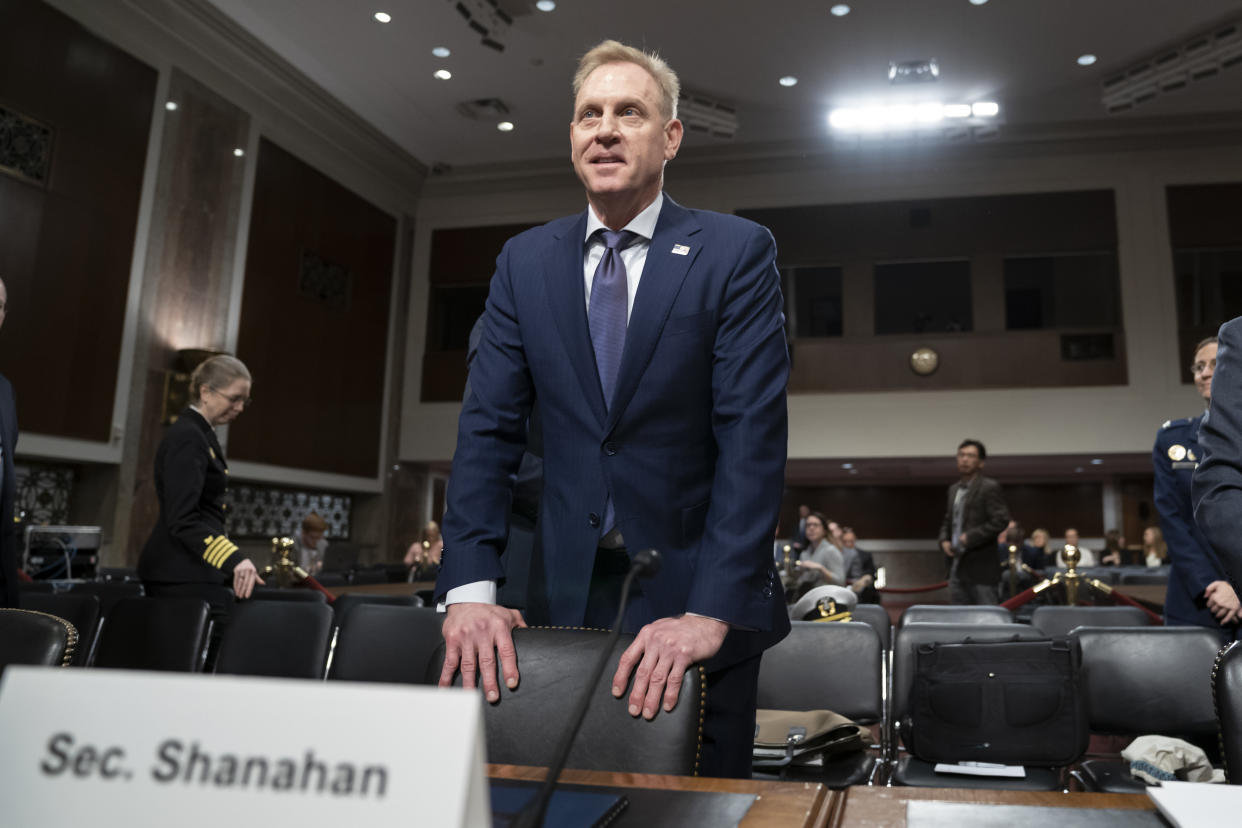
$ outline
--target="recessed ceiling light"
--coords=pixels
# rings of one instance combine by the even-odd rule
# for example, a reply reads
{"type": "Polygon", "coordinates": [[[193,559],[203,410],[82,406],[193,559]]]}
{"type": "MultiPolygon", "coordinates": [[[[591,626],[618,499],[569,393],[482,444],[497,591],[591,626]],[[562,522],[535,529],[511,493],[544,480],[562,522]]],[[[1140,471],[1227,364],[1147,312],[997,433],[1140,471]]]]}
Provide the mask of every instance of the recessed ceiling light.
{"type": "Polygon", "coordinates": [[[972,114],[976,117],[993,117],[997,115],[999,110],[998,104],[994,102],[976,102],[971,106],[972,114]]]}
{"type": "MultiPolygon", "coordinates": [[[[1083,467],[1080,466],[1075,468],[1075,473],[1082,473],[1085,471],[1083,467]]],[[[974,2],[974,0],[971,1],[974,2]]]]}
{"type": "Polygon", "coordinates": [[[452,75],[451,72],[445,69],[439,69],[433,73],[435,78],[442,80],[446,80],[451,79],[452,75]]]}
{"type": "Polygon", "coordinates": [[[552,0],[537,0],[536,5],[535,3],[537,9],[544,12],[550,12],[556,9],[556,3],[552,0]]]}
{"type": "Polygon", "coordinates": [[[178,108],[178,104],[174,101],[169,100],[165,104],[165,109],[168,111],[176,111],[178,108]]]}
{"type": "Polygon", "coordinates": [[[442,46],[438,46],[431,49],[433,56],[440,58],[446,58],[450,56],[451,52],[449,48],[442,46]]]}
{"type": "Polygon", "coordinates": [[[839,17],[847,15],[851,10],[849,5],[843,4],[835,4],[830,9],[831,14],[839,17]]]}
{"type": "Polygon", "coordinates": [[[969,0],[972,5],[980,6],[986,4],[989,0],[969,0]]]}
{"type": "Polygon", "coordinates": [[[244,150],[241,148],[235,148],[233,151],[233,155],[236,157],[240,157],[244,156],[244,150]]]}
{"type": "Polygon", "coordinates": [[[798,79],[793,76],[784,76],[779,79],[780,86],[789,87],[795,86],[798,82],[798,79]]]}
{"type": "Polygon", "coordinates": [[[852,475],[860,473],[859,472],[859,470],[855,468],[856,469],[850,469],[848,473],[852,475]]]}
{"type": "Polygon", "coordinates": [[[1082,66],[1089,66],[1093,64],[1097,61],[1097,56],[1093,54],[1081,54],[1077,59],[1077,63],[1082,66]]]}
{"type": "Polygon", "coordinates": [[[1100,458],[1095,458],[1090,461],[1092,465],[1102,465],[1104,461],[1100,458]]]}
{"type": "Polygon", "coordinates": [[[385,12],[381,11],[376,11],[373,16],[375,20],[381,23],[387,23],[391,21],[391,15],[385,12]]]}
{"type": "Polygon", "coordinates": [[[514,127],[514,123],[507,121],[502,121],[497,124],[497,129],[502,132],[509,132],[513,131],[514,127]]]}
{"type": "Polygon", "coordinates": [[[841,468],[847,470],[854,468],[854,464],[850,463],[846,462],[848,463],[842,463],[841,468]]]}

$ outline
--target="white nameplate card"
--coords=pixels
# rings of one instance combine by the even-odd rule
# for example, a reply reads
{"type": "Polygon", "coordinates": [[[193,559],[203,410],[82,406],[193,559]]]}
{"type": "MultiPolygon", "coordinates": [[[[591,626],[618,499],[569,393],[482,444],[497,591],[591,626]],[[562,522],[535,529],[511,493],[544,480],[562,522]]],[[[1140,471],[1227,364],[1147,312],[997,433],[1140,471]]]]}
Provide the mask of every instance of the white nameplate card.
{"type": "Polygon", "coordinates": [[[9,667],[0,680],[0,796],[7,825],[52,828],[167,826],[206,828],[381,826],[491,826],[491,817],[484,761],[481,697],[475,692],[380,684],[65,668],[9,667]]]}

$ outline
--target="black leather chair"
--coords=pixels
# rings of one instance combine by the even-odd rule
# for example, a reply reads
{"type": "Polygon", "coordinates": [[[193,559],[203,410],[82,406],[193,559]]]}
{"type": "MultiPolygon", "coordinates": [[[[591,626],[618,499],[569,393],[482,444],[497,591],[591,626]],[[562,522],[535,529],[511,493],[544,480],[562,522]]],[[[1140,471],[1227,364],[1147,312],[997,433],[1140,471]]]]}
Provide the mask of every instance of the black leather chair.
{"type": "MultiPolygon", "coordinates": [[[[1213,705],[1211,673],[1221,640],[1214,631],[1197,627],[1127,627],[1099,628],[1081,627],[1071,635],[1081,643],[1082,675],[1090,729],[1096,733],[1131,736],[1155,734],[1177,737],[1201,746],[1211,755],[1217,747],[1217,723],[1213,705]]],[[[1118,793],[1142,793],[1147,785],[1131,776],[1127,762],[1108,759],[1090,759],[1080,764],[1084,783],[1090,790],[1118,793]]]]}
{"type": "Polygon", "coordinates": [[[357,569],[351,574],[350,583],[354,585],[368,585],[388,583],[388,577],[385,569],[382,567],[370,567],[363,569],[357,569]]]}
{"type": "MultiPolygon", "coordinates": [[[[860,622],[813,622],[795,621],[789,636],[763,654],[759,679],[757,703],[759,708],[792,711],[830,710],[860,723],[869,725],[883,722],[883,667],[885,654],[879,636],[870,625],[860,622]]],[[[783,775],[789,778],[809,778],[835,789],[868,783],[876,766],[876,756],[868,752],[857,752],[827,759],[822,766],[790,766],[783,775]]]]}
{"type": "MultiPolygon", "coordinates": [[[[568,718],[583,693],[598,655],[609,639],[603,631],[547,628],[514,629],[520,679],[517,689],[509,690],[497,674],[501,697],[498,703],[483,705],[488,762],[544,766],[552,762],[568,718]]],[[[629,716],[626,697],[613,698],[610,685],[611,672],[634,636],[622,635],[608,656],[608,667],[597,686],[591,689],[592,702],[569,756],[568,768],[623,772],[688,775],[697,772],[701,722],[705,705],[703,672],[697,665],[687,670],[677,706],[671,713],[660,710],[652,721],[629,716]]],[[[427,678],[437,680],[443,664],[444,648],[441,644],[428,668],[427,678]]],[[[460,686],[460,673],[454,681],[460,686]]]]}
{"type": "Polygon", "coordinates": [[[70,666],[78,641],[77,629],[69,622],[57,616],[32,610],[13,608],[0,608],[0,674],[8,665],[70,666]]]}
{"type": "Polygon", "coordinates": [[[285,588],[265,585],[255,587],[251,597],[255,600],[275,600],[327,604],[327,599],[322,591],[305,587],[293,587],[285,588]]]}
{"type": "Polygon", "coordinates": [[[946,623],[913,622],[898,628],[894,643],[889,718],[893,728],[890,755],[895,764],[891,782],[895,785],[923,787],[944,787],[1031,790],[1056,790],[1062,787],[1060,775],[1054,768],[1026,767],[1026,777],[1021,779],[990,777],[981,777],[936,773],[932,764],[908,755],[898,757],[897,744],[901,734],[901,722],[908,713],[916,668],[916,655],[919,647],[926,644],[959,643],[968,640],[980,642],[1044,639],[1044,635],[1033,627],[1011,623],[946,623]]]}
{"type": "Polygon", "coordinates": [[[1138,585],[1154,585],[1167,584],[1169,577],[1169,571],[1166,567],[1150,571],[1123,571],[1120,575],[1119,582],[1121,586],[1133,584],[1138,585]]]}
{"type": "Polygon", "coordinates": [[[151,598],[143,597],[119,600],[102,623],[92,664],[96,667],[186,672],[201,672],[211,629],[210,610],[206,601],[188,597],[171,597],[151,598]]]}
{"type": "Polygon", "coordinates": [[[1228,783],[1242,786],[1242,643],[1234,642],[1219,649],[1212,673],[1213,695],[1221,740],[1222,758],[1228,783]]]}
{"type": "Polygon", "coordinates": [[[852,621],[865,623],[871,626],[879,635],[882,647],[886,651],[891,650],[892,642],[892,625],[891,618],[885,608],[878,604],[858,604],[851,612],[852,621]]]}
{"type": "Polygon", "coordinates": [[[1056,638],[1069,636],[1070,631],[1080,626],[1107,627],[1129,627],[1150,625],[1150,618],[1139,608],[1128,606],[1058,606],[1048,605],[1036,607],[1030,623],[1049,637],[1056,638]]]}
{"type": "Polygon", "coordinates": [[[332,605],[335,621],[338,626],[343,624],[347,614],[353,609],[364,604],[410,607],[421,607],[421,602],[414,594],[402,595],[359,593],[352,592],[338,595],[332,605]]]}
{"type": "Polygon", "coordinates": [[[142,597],[146,594],[140,581],[89,581],[73,584],[70,593],[96,595],[99,599],[102,618],[106,619],[118,602],[132,598],[142,597]]]}
{"type": "Polygon", "coordinates": [[[247,600],[235,604],[231,611],[215,666],[215,673],[294,678],[322,679],[332,627],[332,610],[322,601],[247,600]]]}
{"type": "Polygon", "coordinates": [[[985,624],[1014,623],[1012,613],[1004,607],[993,605],[914,605],[907,608],[899,618],[898,629],[912,623],[963,624],[985,624]]]}
{"type": "Polygon", "coordinates": [[[101,613],[99,597],[88,594],[33,592],[22,590],[19,599],[21,608],[50,614],[67,620],[77,629],[79,637],[71,662],[72,666],[86,666],[96,643],[101,613]]]}
{"type": "Polygon", "coordinates": [[[328,679],[417,684],[435,684],[427,679],[427,669],[442,641],[441,628],[444,616],[434,610],[421,607],[374,603],[362,603],[347,609],[349,614],[342,614],[328,672],[328,679]]]}

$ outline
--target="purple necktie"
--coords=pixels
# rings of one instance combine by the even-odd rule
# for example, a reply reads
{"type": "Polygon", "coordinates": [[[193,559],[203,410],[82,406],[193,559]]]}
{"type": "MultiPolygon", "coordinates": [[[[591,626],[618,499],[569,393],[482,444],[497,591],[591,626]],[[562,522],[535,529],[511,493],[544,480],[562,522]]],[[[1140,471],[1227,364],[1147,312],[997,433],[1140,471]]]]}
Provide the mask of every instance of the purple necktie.
{"type": "Polygon", "coordinates": [[[626,269],[619,253],[638,237],[634,232],[599,230],[606,248],[593,277],[589,310],[589,326],[599,375],[606,405],[610,407],[625,343],[627,322],[628,290],[626,269]]]}
{"type": "MultiPolygon", "coordinates": [[[[588,317],[592,342],[606,405],[610,407],[625,343],[627,323],[628,289],[626,269],[619,253],[637,239],[637,234],[629,231],[599,230],[606,248],[593,277],[588,317]]],[[[607,493],[602,525],[605,535],[615,527],[615,513],[611,493],[607,493]]]]}

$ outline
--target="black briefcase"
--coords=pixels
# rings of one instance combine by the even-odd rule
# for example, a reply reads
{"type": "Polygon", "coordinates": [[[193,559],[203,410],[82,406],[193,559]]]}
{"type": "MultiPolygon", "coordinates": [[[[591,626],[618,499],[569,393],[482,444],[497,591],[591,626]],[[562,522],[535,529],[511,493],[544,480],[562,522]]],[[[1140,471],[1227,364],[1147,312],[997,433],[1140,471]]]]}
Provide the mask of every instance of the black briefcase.
{"type": "Polygon", "coordinates": [[[1086,750],[1089,734],[1085,707],[1080,692],[1078,644],[1064,640],[1042,641],[967,642],[924,645],[916,653],[916,674],[903,738],[912,755],[929,762],[981,761],[1005,764],[1052,767],[1068,765],[1079,759],[1086,750]]]}

